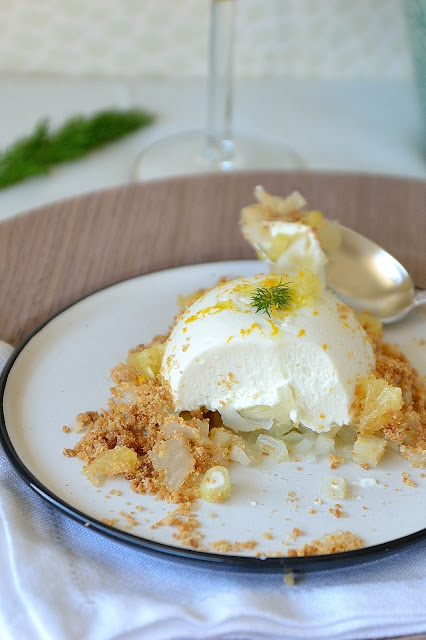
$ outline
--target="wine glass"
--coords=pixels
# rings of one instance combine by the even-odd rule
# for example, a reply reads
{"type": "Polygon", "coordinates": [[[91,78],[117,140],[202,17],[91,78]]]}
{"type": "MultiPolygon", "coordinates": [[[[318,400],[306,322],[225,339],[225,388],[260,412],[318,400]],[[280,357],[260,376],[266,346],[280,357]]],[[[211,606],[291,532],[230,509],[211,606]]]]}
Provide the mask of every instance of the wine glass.
{"type": "Polygon", "coordinates": [[[205,130],[183,132],[166,137],[152,144],[141,153],[137,160],[134,171],[135,180],[142,180],[177,175],[210,172],[223,172],[241,169],[295,169],[303,166],[303,162],[298,154],[281,143],[276,143],[259,138],[232,133],[234,44],[236,9],[236,0],[211,0],[209,67],[208,71],[207,122],[205,130]]]}

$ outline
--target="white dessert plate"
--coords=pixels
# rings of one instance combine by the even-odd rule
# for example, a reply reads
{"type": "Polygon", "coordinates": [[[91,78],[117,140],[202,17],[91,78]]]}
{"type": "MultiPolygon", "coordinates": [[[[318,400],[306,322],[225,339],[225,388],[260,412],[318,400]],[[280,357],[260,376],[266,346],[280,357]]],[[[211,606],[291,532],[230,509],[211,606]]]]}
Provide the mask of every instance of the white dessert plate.
{"type": "MultiPolygon", "coordinates": [[[[389,451],[378,467],[367,471],[352,463],[345,463],[333,472],[327,459],[315,463],[266,461],[259,466],[248,467],[232,463],[233,494],[224,504],[197,503],[196,513],[203,537],[198,548],[184,546],[176,535],[176,527],[156,524],[177,507],[147,496],[133,493],[123,478],[110,478],[99,488],[93,487],[81,472],[82,464],[78,459],[64,457],[63,449],[74,445],[79,435],[63,432],[63,425],[72,426],[77,413],[105,407],[111,384],[109,372],[114,365],[125,359],[128,349],[168,329],[177,310],[177,294],[187,294],[200,287],[212,286],[222,276],[254,275],[261,269],[257,261],[233,261],[187,266],[145,275],[115,285],[86,297],[48,320],[34,331],[14,352],[3,373],[0,385],[2,411],[0,415],[0,436],[4,449],[21,478],[45,499],[86,526],[142,549],[180,558],[209,562],[214,566],[273,571],[287,568],[312,570],[360,562],[388,554],[424,538],[426,533],[426,479],[421,468],[414,469],[406,460],[389,451]],[[362,538],[365,546],[361,549],[333,554],[303,557],[288,557],[287,552],[328,534],[347,531],[362,538]],[[319,501],[321,479],[331,475],[344,476],[350,495],[343,500],[319,501]]],[[[426,317],[424,309],[418,309],[401,322],[385,329],[387,340],[398,344],[421,372],[426,374],[426,317]]]]}

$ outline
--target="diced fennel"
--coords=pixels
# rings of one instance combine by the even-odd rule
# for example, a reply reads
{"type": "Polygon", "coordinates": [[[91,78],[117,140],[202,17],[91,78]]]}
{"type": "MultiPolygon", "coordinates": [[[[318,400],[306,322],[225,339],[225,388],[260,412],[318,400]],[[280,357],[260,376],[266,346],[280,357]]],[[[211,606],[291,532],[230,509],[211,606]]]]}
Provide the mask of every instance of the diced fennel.
{"type": "Polygon", "coordinates": [[[229,472],[227,468],[218,465],[212,467],[206,471],[202,480],[200,488],[201,498],[206,501],[211,502],[222,502],[230,496],[232,490],[232,486],[229,472]]]}
{"type": "Polygon", "coordinates": [[[182,436],[178,435],[161,443],[156,449],[152,449],[148,454],[155,470],[165,472],[164,479],[168,486],[175,491],[179,489],[194,467],[194,458],[191,452],[190,446],[182,436]]]}
{"type": "Polygon", "coordinates": [[[400,445],[400,450],[401,454],[406,458],[411,461],[414,467],[423,467],[426,463],[426,449],[420,450],[414,450],[404,445],[400,445]]]}
{"type": "Polygon", "coordinates": [[[277,463],[289,459],[289,453],[286,445],[283,441],[265,434],[260,434],[257,438],[256,442],[256,446],[260,449],[262,453],[271,456],[277,463]]]}
{"type": "Polygon", "coordinates": [[[198,444],[207,444],[208,442],[209,429],[208,422],[204,420],[193,420],[191,424],[189,424],[179,417],[173,417],[165,421],[163,428],[163,434],[166,439],[180,434],[185,439],[190,440],[198,444]]]}
{"type": "Polygon", "coordinates": [[[335,443],[334,438],[330,437],[325,434],[319,434],[316,439],[313,449],[313,453],[316,455],[329,455],[334,452],[334,447],[335,443]]]}
{"type": "Polygon", "coordinates": [[[360,435],[356,441],[353,448],[353,460],[359,464],[366,464],[369,466],[375,467],[384,454],[387,442],[382,438],[372,435],[366,434],[364,435],[360,435]]]}
{"type": "Polygon", "coordinates": [[[171,436],[180,434],[188,439],[197,440],[199,439],[199,435],[198,430],[194,427],[189,425],[182,420],[176,419],[172,419],[167,421],[163,429],[163,433],[165,438],[169,438],[171,436]]]}
{"type": "Polygon", "coordinates": [[[117,446],[113,449],[107,450],[99,454],[86,468],[84,472],[88,479],[96,486],[101,485],[105,478],[116,475],[134,472],[137,468],[139,463],[137,454],[134,450],[124,446],[117,446]]]}
{"type": "Polygon", "coordinates": [[[231,448],[229,454],[229,459],[239,463],[246,466],[250,464],[255,461],[255,452],[249,443],[242,438],[238,436],[232,436],[231,443],[231,448]]]}
{"type": "Polygon", "coordinates": [[[292,453],[298,457],[302,457],[313,450],[313,448],[317,437],[313,434],[304,434],[299,442],[295,443],[291,448],[292,453]]]}
{"type": "Polygon", "coordinates": [[[303,435],[297,431],[293,430],[283,436],[283,441],[285,442],[289,449],[292,449],[295,445],[303,440],[303,435]]]}
{"type": "Polygon", "coordinates": [[[344,477],[338,476],[327,476],[322,479],[321,484],[321,488],[320,492],[321,498],[328,499],[343,499],[346,495],[346,481],[344,477]]]}
{"type": "Polygon", "coordinates": [[[361,381],[360,389],[363,396],[362,407],[360,418],[360,431],[363,433],[373,433],[383,427],[386,422],[386,415],[391,411],[396,411],[400,409],[402,405],[402,393],[400,388],[389,385],[383,378],[378,379],[371,378],[361,381]]]}
{"type": "Polygon", "coordinates": [[[127,365],[132,367],[136,370],[138,374],[144,377],[154,379],[159,372],[165,348],[165,344],[154,342],[151,346],[139,351],[129,353],[127,359],[127,365]]]}
{"type": "Polygon", "coordinates": [[[233,434],[229,431],[221,427],[215,427],[210,430],[209,437],[211,441],[215,446],[222,447],[227,447],[231,445],[232,437],[233,439],[233,434]]]}
{"type": "Polygon", "coordinates": [[[273,262],[277,262],[280,257],[288,247],[292,239],[287,235],[280,233],[272,238],[271,244],[269,248],[266,253],[269,260],[273,262]]]}

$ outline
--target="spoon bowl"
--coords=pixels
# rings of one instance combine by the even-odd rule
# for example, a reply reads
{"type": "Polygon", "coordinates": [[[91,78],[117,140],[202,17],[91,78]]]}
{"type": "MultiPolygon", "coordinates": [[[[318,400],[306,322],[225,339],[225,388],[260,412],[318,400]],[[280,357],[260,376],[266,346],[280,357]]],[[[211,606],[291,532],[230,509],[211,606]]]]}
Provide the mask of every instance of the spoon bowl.
{"type": "Polygon", "coordinates": [[[348,228],[341,225],[341,244],[329,257],[329,261],[325,267],[327,284],[341,300],[358,310],[368,310],[373,315],[381,319],[383,323],[390,323],[401,319],[416,306],[426,303],[426,291],[416,291],[410,276],[403,266],[392,256],[371,240],[348,228]]]}

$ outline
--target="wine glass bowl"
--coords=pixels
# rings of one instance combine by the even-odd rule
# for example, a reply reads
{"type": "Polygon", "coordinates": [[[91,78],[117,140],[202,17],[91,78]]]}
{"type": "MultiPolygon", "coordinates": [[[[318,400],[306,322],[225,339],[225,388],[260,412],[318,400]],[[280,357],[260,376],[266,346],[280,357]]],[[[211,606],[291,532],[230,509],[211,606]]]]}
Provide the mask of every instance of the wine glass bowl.
{"type": "Polygon", "coordinates": [[[134,168],[134,178],[139,181],[162,177],[210,172],[226,172],[235,170],[266,169],[295,169],[304,167],[300,156],[285,145],[277,141],[233,132],[232,121],[233,114],[234,54],[236,7],[236,0],[211,0],[209,59],[207,101],[207,121],[205,130],[183,132],[168,136],[150,145],[139,155],[134,168]]]}
{"type": "Polygon", "coordinates": [[[287,170],[303,168],[303,162],[299,155],[281,143],[239,134],[234,135],[232,140],[221,141],[221,145],[217,147],[206,146],[206,136],[205,131],[195,131],[186,131],[169,136],[153,143],[142,152],[136,162],[134,176],[136,180],[148,180],[162,177],[213,172],[225,172],[255,169],[280,169],[287,170]]]}

